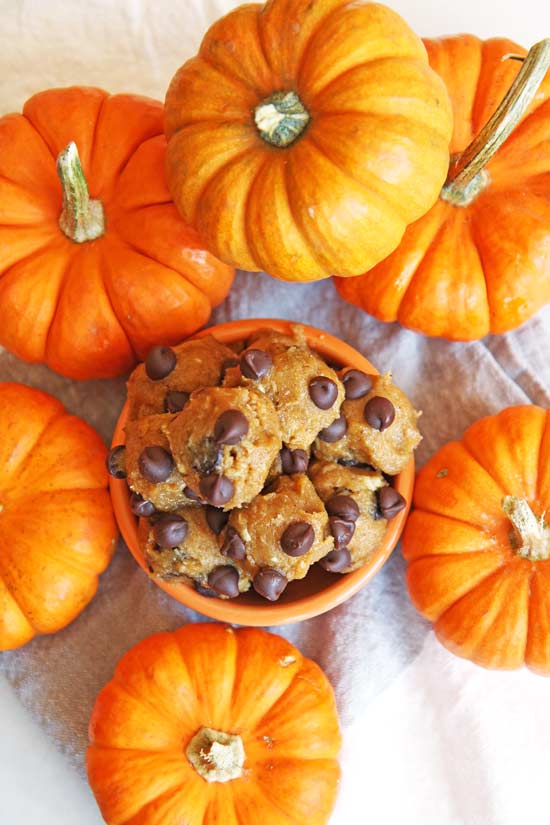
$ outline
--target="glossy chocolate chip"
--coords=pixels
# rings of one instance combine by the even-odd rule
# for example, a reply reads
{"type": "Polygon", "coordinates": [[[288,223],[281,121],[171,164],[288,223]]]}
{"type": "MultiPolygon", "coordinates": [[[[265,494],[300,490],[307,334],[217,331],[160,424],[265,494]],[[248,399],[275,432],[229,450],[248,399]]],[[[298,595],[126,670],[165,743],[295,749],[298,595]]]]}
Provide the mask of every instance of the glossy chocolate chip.
{"type": "Polygon", "coordinates": [[[249,428],[249,424],[247,418],[241,411],[234,409],[229,409],[222,413],[218,418],[214,426],[214,436],[215,444],[219,446],[224,445],[235,445],[241,442],[248,432],[249,428]]]}
{"type": "Polygon", "coordinates": [[[352,521],[348,521],[332,515],[329,519],[331,533],[334,539],[335,547],[337,549],[341,549],[347,547],[352,538],[355,531],[355,523],[352,521]]]}
{"type": "Polygon", "coordinates": [[[183,489],[183,493],[188,500],[194,501],[200,503],[203,501],[202,497],[193,490],[187,484],[183,489]]]}
{"type": "Polygon", "coordinates": [[[365,404],[364,413],[364,417],[366,421],[372,428],[382,432],[388,428],[393,423],[395,416],[395,410],[394,406],[390,400],[381,396],[374,396],[365,404]]]}
{"type": "Polygon", "coordinates": [[[154,445],[145,448],[140,455],[138,461],[138,467],[142,476],[149,481],[156,484],[167,480],[173,472],[174,464],[172,457],[162,446],[154,445]]]}
{"type": "Polygon", "coordinates": [[[302,556],[310,550],[315,539],[315,533],[312,525],[307,522],[301,521],[290,524],[284,531],[280,539],[280,543],[283,550],[287,555],[294,557],[302,556]]]}
{"type": "Polygon", "coordinates": [[[215,507],[220,507],[227,503],[233,497],[234,491],[234,485],[232,481],[225,476],[216,474],[209,474],[201,479],[199,487],[201,493],[208,502],[215,507]]]}
{"type": "Polygon", "coordinates": [[[273,365],[272,357],[265,351],[257,349],[251,349],[246,351],[241,355],[240,362],[240,367],[242,375],[247,378],[254,380],[259,380],[269,372],[273,365]]]}
{"type": "Polygon", "coordinates": [[[153,531],[153,536],[155,541],[159,547],[168,548],[178,547],[184,541],[188,531],[188,524],[182,517],[176,514],[165,514],[154,524],[153,531]]]}
{"type": "Polygon", "coordinates": [[[329,443],[333,443],[342,439],[346,433],[347,429],[347,421],[344,415],[342,415],[334,421],[330,425],[319,432],[317,437],[322,441],[329,443]]]}
{"type": "Polygon", "coordinates": [[[208,585],[219,595],[225,596],[230,598],[234,598],[239,595],[239,574],[235,567],[228,565],[223,565],[215,568],[211,571],[208,577],[208,585]]]}
{"type": "Polygon", "coordinates": [[[275,601],[279,599],[288,584],[287,578],[281,573],[273,568],[265,567],[260,570],[255,576],[252,583],[254,589],[257,593],[270,601],[275,601]]]}
{"type": "Polygon", "coordinates": [[[360,512],[359,508],[356,502],[351,496],[339,494],[336,494],[326,501],[325,506],[329,516],[333,516],[341,519],[345,521],[354,522],[358,519],[360,512]]]}
{"type": "Polygon", "coordinates": [[[225,527],[229,518],[229,513],[218,508],[208,505],[205,510],[205,515],[206,521],[211,530],[217,535],[219,535],[225,527]]]}
{"type": "Polygon", "coordinates": [[[283,447],[280,452],[280,458],[283,473],[290,475],[304,473],[307,471],[309,463],[309,458],[308,454],[305,450],[299,449],[292,450],[286,447],[283,447]]]}
{"type": "Polygon", "coordinates": [[[383,518],[388,520],[393,518],[406,507],[406,501],[400,493],[392,487],[387,486],[382,488],[378,491],[378,505],[383,518]]]}
{"type": "Polygon", "coordinates": [[[370,391],[373,385],[372,377],[361,371],[356,369],[351,369],[346,372],[342,378],[344,386],[346,399],[353,400],[363,397],[370,391]]]}
{"type": "Polygon", "coordinates": [[[352,560],[350,552],[347,549],[343,548],[331,551],[324,558],[319,561],[319,565],[328,572],[335,573],[340,572],[349,566],[352,560]]]}
{"type": "Polygon", "coordinates": [[[183,391],[169,391],[166,395],[164,401],[164,411],[167,413],[177,413],[181,411],[189,401],[190,394],[183,391]]]}
{"type": "Polygon", "coordinates": [[[244,559],[246,555],[246,551],[244,543],[238,532],[232,527],[228,527],[225,539],[220,550],[221,554],[234,560],[240,560],[244,559]]]}
{"type": "Polygon", "coordinates": [[[335,382],[330,379],[323,376],[319,376],[310,380],[308,388],[310,398],[318,409],[326,410],[330,409],[334,404],[338,396],[338,388],[335,382]]]}
{"type": "Polygon", "coordinates": [[[125,463],[126,449],[124,445],[120,445],[111,449],[108,453],[106,460],[106,465],[108,472],[113,478],[122,479],[126,478],[127,475],[125,463]]]}
{"type": "Polygon", "coordinates": [[[149,501],[143,498],[140,494],[133,492],[130,498],[130,508],[133,514],[139,517],[150,517],[155,511],[155,506],[149,501]]]}
{"type": "Polygon", "coordinates": [[[177,358],[173,348],[166,346],[155,346],[150,350],[145,361],[145,369],[147,374],[150,379],[155,381],[163,379],[173,371],[177,363],[177,358]]]}

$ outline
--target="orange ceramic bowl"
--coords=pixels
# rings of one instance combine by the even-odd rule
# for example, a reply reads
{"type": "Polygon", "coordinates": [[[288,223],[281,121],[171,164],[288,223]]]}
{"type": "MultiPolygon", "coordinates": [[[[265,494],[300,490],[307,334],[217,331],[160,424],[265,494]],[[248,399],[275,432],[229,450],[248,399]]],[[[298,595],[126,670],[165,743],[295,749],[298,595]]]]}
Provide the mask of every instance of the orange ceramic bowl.
{"type": "MultiPolygon", "coordinates": [[[[253,626],[281,625],[301,621],[321,614],[344,602],[356,593],[379,571],[394,549],[402,533],[410,507],[414,482],[414,462],[412,458],[406,469],[394,478],[394,486],[406,499],[408,506],[389,522],[383,542],[365,565],[349,574],[330,574],[315,564],[304,579],[291,582],[277,602],[271,603],[260,597],[252,590],[232,600],[224,600],[201,595],[190,584],[165,582],[150,575],[138,542],[137,519],[131,511],[129,490],[124,480],[110,479],[110,488],[116,517],[122,534],[135,560],[157,585],[182,604],[211,618],[230,623],[253,626]]],[[[356,368],[374,375],[379,373],[364,356],[334,336],[310,326],[300,325],[304,331],[309,345],[330,362],[356,368]]],[[[292,323],[276,319],[253,319],[229,322],[203,330],[194,338],[212,334],[221,342],[229,345],[243,340],[258,329],[268,327],[287,334],[291,332],[292,323]]],[[[127,404],[119,417],[111,446],[124,445],[125,438],[124,429],[127,417],[127,404]]]]}

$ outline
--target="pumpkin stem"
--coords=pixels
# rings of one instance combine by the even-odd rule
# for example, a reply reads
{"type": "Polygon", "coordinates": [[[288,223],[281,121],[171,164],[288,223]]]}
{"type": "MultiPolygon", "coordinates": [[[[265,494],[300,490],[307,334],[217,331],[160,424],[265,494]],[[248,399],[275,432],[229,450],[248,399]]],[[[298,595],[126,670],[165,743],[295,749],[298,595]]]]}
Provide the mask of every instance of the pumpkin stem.
{"type": "Polygon", "coordinates": [[[263,140],[276,147],[284,148],[290,145],[302,134],[310,119],[310,115],[295,91],[274,93],[255,108],[254,117],[260,136],[263,140]]]}
{"type": "Polygon", "coordinates": [[[240,777],[245,759],[244,747],[240,736],[231,734],[205,727],[201,727],[190,741],[186,749],[186,755],[189,761],[202,778],[209,782],[226,782],[240,777]]]}
{"type": "MultiPolygon", "coordinates": [[[[464,151],[452,159],[447,180],[441,192],[441,198],[455,206],[468,206],[490,182],[489,173],[484,168],[518,124],[530,105],[550,65],[550,39],[545,39],[534,45],[523,60],[523,65],[508,92],[495,112],[479,133],[464,151]]],[[[503,59],[518,59],[517,55],[506,55],[503,59]]]]}
{"type": "Polygon", "coordinates": [[[505,496],[502,500],[502,509],[514,526],[516,532],[511,534],[511,543],[517,555],[532,561],[550,559],[550,526],[545,523],[544,517],[537,518],[526,500],[515,496],[505,496]]]}
{"type": "Polygon", "coordinates": [[[93,240],[103,235],[105,231],[105,219],[102,201],[90,199],[87,182],[82,168],[76,144],[71,141],[68,145],[59,155],[57,159],[57,172],[62,186],[63,200],[62,212],[59,218],[59,226],[68,238],[77,243],[82,243],[93,240]]]}

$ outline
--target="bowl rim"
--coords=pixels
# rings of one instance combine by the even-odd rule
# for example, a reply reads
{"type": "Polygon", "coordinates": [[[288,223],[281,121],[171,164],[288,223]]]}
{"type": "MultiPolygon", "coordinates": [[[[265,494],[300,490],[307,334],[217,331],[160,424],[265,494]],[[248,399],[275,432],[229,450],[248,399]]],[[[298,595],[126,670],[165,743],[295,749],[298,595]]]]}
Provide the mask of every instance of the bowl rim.
{"type": "MultiPolygon", "coordinates": [[[[269,603],[258,605],[241,604],[238,600],[224,600],[203,596],[186,582],[170,583],[154,577],[149,571],[138,543],[137,520],[130,508],[130,492],[124,479],[109,478],[110,491],[116,519],[125,542],[135,560],[153,582],[181,604],[210,618],[234,624],[263,627],[299,622],[325,613],[352,597],[372,579],[385,563],[395,548],[402,534],[411,505],[415,474],[414,456],[403,471],[394,477],[394,487],[405,497],[407,505],[388,525],[382,543],[367,562],[355,571],[338,576],[333,583],[321,590],[287,603],[269,603]]],[[[259,329],[268,327],[286,335],[298,327],[304,332],[309,346],[323,356],[345,366],[360,369],[372,375],[380,374],[365,356],[340,339],[320,329],[298,322],[267,318],[228,321],[206,328],[184,340],[196,339],[211,335],[224,344],[236,343],[259,329]]],[[[124,430],[128,412],[127,400],[117,421],[111,444],[113,448],[126,442],[124,430]]]]}

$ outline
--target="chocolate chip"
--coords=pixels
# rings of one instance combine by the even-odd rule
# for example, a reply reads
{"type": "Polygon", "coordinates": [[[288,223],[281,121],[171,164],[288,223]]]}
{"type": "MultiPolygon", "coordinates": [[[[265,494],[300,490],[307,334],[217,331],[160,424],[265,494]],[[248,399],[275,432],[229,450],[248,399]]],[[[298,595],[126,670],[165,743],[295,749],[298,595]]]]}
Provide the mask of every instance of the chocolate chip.
{"type": "Polygon", "coordinates": [[[113,478],[122,479],[126,478],[127,475],[125,463],[125,459],[126,449],[124,445],[120,445],[111,449],[108,453],[106,460],[106,465],[108,472],[113,478]]]}
{"type": "Polygon", "coordinates": [[[187,485],[183,489],[183,493],[189,500],[201,503],[203,500],[201,496],[194,491],[187,485]]]}
{"type": "Polygon", "coordinates": [[[282,468],[282,473],[290,475],[304,473],[307,471],[309,462],[309,457],[306,451],[301,449],[292,450],[287,447],[283,447],[280,452],[280,457],[282,468]]]}
{"type": "Polygon", "coordinates": [[[184,541],[188,531],[188,524],[182,517],[176,514],[165,514],[154,524],[153,531],[153,536],[155,541],[160,547],[167,548],[171,548],[176,547],[184,541]]]}
{"type": "Polygon", "coordinates": [[[351,496],[339,494],[336,494],[326,501],[325,506],[329,516],[333,516],[349,522],[356,522],[359,516],[360,512],[359,508],[356,502],[351,496]]]}
{"type": "Polygon", "coordinates": [[[327,427],[323,429],[319,432],[317,437],[322,441],[329,443],[333,443],[338,441],[343,438],[347,430],[347,420],[343,414],[327,427]]]}
{"type": "Polygon", "coordinates": [[[315,539],[315,533],[312,525],[307,522],[301,521],[290,524],[284,531],[280,539],[280,543],[283,550],[286,554],[295,557],[301,556],[308,552],[311,548],[315,539]]]}
{"type": "Polygon", "coordinates": [[[150,379],[155,381],[163,379],[173,371],[177,363],[177,359],[176,354],[173,349],[167,346],[155,346],[150,350],[145,361],[145,369],[147,374],[150,379]]]}
{"type": "Polygon", "coordinates": [[[241,355],[240,362],[241,373],[247,378],[254,380],[259,380],[269,372],[273,365],[272,357],[265,351],[257,349],[251,349],[246,351],[241,355]]]}
{"type": "Polygon", "coordinates": [[[319,561],[319,565],[324,569],[329,572],[335,573],[340,572],[349,566],[352,560],[350,552],[347,549],[344,548],[330,551],[324,558],[319,561]]]}
{"type": "Polygon", "coordinates": [[[352,538],[355,531],[355,523],[352,521],[347,521],[336,516],[331,516],[329,519],[331,533],[334,539],[335,546],[337,550],[347,547],[352,538]]]}
{"type": "Polygon", "coordinates": [[[202,494],[210,504],[216,507],[220,507],[227,503],[233,497],[234,491],[234,483],[224,475],[210,474],[201,479],[199,487],[202,494]]]}
{"type": "Polygon", "coordinates": [[[223,448],[215,444],[212,438],[208,437],[194,445],[193,460],[193,468],[198,471],[201,475],[206,475],[214,473],[220,470],[223,460],[223,448]]]}
{"type": "Polygon", "coordinates": [[[241,537],[233,527],[228,527],[225,539],[220,550],[221,554],[235,560],[240,560],[244,559],[246,555],[246,551],[244,543],[241,537]]]}
{"type": "Polygon", "coordinates": [[[130,507],[133,514],[139,517],[150,517],[155,511],[155,506],[149,501],[143,498],[140,494],[133,492],[130,498],[130,507]]]}
{"type": "Polygon", "coordinates": [[[255,576],[252,583],[254,589],[257,593],[270,601],[274,601],[278,600],[288,584],[287,578],[281,573],[273,568],[265,567],[260,570],[255,576]]]}
{"type": "Polygon", "coordinates": [[[208,577],[208,584],[217,594],[233,598],[239,595],[239,574],[235,567],[227,565],[223,565],[215,568],[211,571],[208,577]]]}
{"type": "Polygon", "coordinates": [[[351,369],[346,372],[342,378],[344,386],[346,399],[353,400],[363,397],[370,391],[373,385],[372,377],[361,371],[356,369],[351,369]]]}
{"type": "Polygon", "coordinates": [[[324,410],[328,410],[333,406],[338,396],[338,388],[335,382],[330,379],[323,376],[319,376],[310,380],[308,388],[310,397],[317,408],[324,410]]]}
{"type": "Polygon", "coordinates": [[[201,595],[207,598],[216,598],[217,594],[210,588],[196,581],[193,581],[193,586],[196,591],[201,595]]]}
{"type": "Polygon", "coordinates": [[[222,413],[218,418],[214,426],[214,437],[216,445],[235,445],[241,442],[248,432],[249,428],[249,424],[247,418],[241,411],[234,409],[229,409],[222,413]]]}
{"type": "Polygon", "coordinates": [[[142,476],[149,481],[156,484],[167,480],[173,472],[174,464],[172,457],[162,446],[154,445],[145,448],[140,455],[138,461],[138,467],[142,476]]]}
{"type": "Polygon", "coordinates": [[[169,391],[166,395],[164,401],[164,411],[167,413],[176,413],[181,411],[189,401],[190,394],[183,391],[169,391]]]}
{"type": "Polygon", "coordinates": [[[404,498],[398,491],[391,487],[387,486],[382,488],[378,492],[378,504],[383,518],[388,520],[393,518],[406,507],[406,501],[404,498]]]}
{"type": "Polygon", "coordinates": [[[381,432],[387,429],[393,423],[395,416],[395,410],[394,406],[390,400],[381,396],[375,396],[366,403],[364,410],[364,418],[371,427],[381,432]]]}
{"type": "Polygon", "coordinates": [[[205,512],[206,521],[211,530],[217,535],[220,534],[226,525],[229,518],[229,513],[218,508],[207,505],[205,512]]]}

